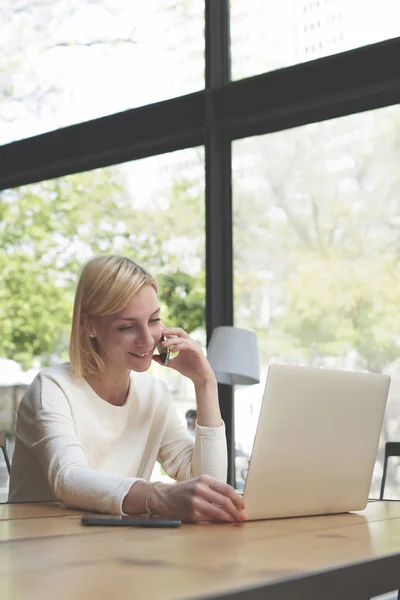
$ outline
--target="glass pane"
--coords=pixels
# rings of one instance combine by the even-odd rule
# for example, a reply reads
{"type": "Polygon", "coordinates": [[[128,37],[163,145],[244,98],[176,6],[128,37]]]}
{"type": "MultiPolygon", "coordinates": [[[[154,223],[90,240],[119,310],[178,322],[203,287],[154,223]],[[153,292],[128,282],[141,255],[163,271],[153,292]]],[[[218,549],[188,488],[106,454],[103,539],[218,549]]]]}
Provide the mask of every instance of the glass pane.
{"type": "Polygon", "coordinates": [[[42,133],[61,127],[192,92],[204,88],[204,0],[145,0],[106,0],[83,2],[76,0],[60,0],[31,3],[21,0],[9,0],[0,7],[1,34],[0,39],[0,117],[3,122],[0,137],[0,144],[42,133]]]}
{"type": "Polygon", "coordinates": [[[363,2],[359,0],[282,0],[278,3],[267,0],[231,0],[231,36],[232,76],[235,80],[330,55],[399,36],[400,5],[397,0],[382,0],[378,2],[363,2]]]}
{"type": "MultiPolygon", "coordinates": [[[[248,455],[251,451],[268,365],[274,362],[331,367],[391,374],[392,382],[371,493],[377,495],[381,480],[384,442],[400,440],[400,280],[399,276],[400,180],[398,165],[400,154],[400,107],[395,106],[268,135],[235,141],[233,157],[234,181],[234,233],[235,321],[237,326],[256,330],[259,339],[262,380],[260,385],[236,391],[236,441],[248,455]]],[[[387,494],[399,497],[399,464],[394,458],[388,474],[387,494]]]]}
{"type": "MultiPolygon", "coordinates": [[[[195,148],[25,186],[0,193],[0,271],[2,275],[0,286],[0,430],[14,434],[15,411],[22,394],[40,367],[68,360],[68,347],[73,297],[77,274],[83,261],[95,254],[115,252],[128,255],[150,270],[159,280],[163,322],[168,326],[182,326],[205,347],[205,289],[204,148],[195,148]]],[[[186,410],[196,408],[193,384],[173,370],[154,364],[151,372],[167,381],[184,424],[186,410]]],[[[0,465],[0,489],[7,486],[6,470],[0,465]]],[[[156,470],[155,477],[164,475],[156,470]]]]}

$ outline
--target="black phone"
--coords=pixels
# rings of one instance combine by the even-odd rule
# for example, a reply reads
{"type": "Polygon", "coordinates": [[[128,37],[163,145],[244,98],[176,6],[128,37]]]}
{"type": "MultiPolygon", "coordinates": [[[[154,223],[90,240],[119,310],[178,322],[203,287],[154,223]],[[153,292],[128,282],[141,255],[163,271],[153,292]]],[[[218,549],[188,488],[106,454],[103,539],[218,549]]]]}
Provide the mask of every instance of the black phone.
{"type": "Polygon", "coordinates": [[[81,519],[81,524],[89,526],[91,525],[96,526],[122,526],[133,527],[156,528],[173,528],[178,527],[182,524],[180,520],[144,517],[127,515],[115,515],[99,514],[97,515],[83,515],[81,519]]]}
{"type": "Polygon", "coordinates": [[[160,343],[167,340],[166,336],[162,335],[157,345],[157,349],[159,353],[159,356],[162,364],[165,366],[167,365],[170,357],[170,348],[168,347],[163,347],[160,343]]]}

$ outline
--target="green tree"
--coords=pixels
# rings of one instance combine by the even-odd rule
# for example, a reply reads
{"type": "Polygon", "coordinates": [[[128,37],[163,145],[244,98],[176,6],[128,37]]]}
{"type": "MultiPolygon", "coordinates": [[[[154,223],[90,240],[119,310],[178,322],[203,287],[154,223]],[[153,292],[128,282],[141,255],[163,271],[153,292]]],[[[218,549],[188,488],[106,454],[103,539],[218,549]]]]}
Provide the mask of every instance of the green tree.
{"type": "Polygon", "coordinates": [[[179,271],[173,271],[167,274],[159,275],[158,280],[160,285],[161,293],[162,310],[163,320],[166,325],[177,326],[181,327],[190,333],[199,328],[204,328],[205,322],[205,290],[204,271],[196,277],[187,273],[179,271]]]}
{"type": "Polygon", "coordinates": [[[55,353],[65,358],[65,345],[70,309],[71,297],[67,290],[63,287],[55,285],[51,275],[44,266],[25,253],[16,251],[10,255],[0,252],[0,270],[2,274],[0,285],[0,355],[20,362],[26,367],[32,366],[33,358],[40,356],[45,363],[55,353]]]}
{"type": "Polygon", "coordinates": [[[350,350],[357,353],[359,366],[373,370],[382,370],[398,357],[396,338],[398,295],[398,245],[400,214],[400,177],[396,165],[400,156],[400,113],[397,106],[238,142],[234,158],[239,166],[235,179],[235,241],[235,316],[238,325],[258,330],[263,360],[274,358],[303,361],[337,356],[339,362],[350,350]],[[245,170],[240,170],[241,155],[252,157],[245,170]],[[343,297],[352,308],[343,321],[343,297]],[[350,314],[353,308],[360,316],[351,321],[350,314]]]}
{"type": "Polygon", "coordinates": [[[343,358],[350,352],[356,352],[355,360],[357,367],[373,372],[381,372],[399,357],[400,307],[400,281],[398,264],[390,257],[380,257],[371,264],[364,261],[350,261],[338,256],[323,257],[303,254],[298,257],[298,268],[285,283],[285,308],[283,314],[272,323],[271,330],[281,331],[292,340],[294,351],[299,350],[307,362],[311,363],[322,357],[334,357],[343,358]]]}
{"type": "MultiPolygon", "coordinates": [[[[374,372],[389,372],[393,376],[399,369],[400,295],[399,280],[400,174],[397,166],[400,156],[400,112],[397,106],[382,109],[237,142],[234,146],[235,300],[235,321],[238,326],[253,328],[258,334],[261,365],[286,361],[319,366],[353,367],[374,372]]],[[[378,456],[382,464],[384,443],[400,434],[399,399],[396,384],[391,389],[378,456]]],[[[373,483],[376,492],[380,484],[378,476],[373,483]]]]}
{"type": "MultiPolygon", "coordinates": [[[[162,305],[167,323],[181,325],[190,332],[204,324],[204,201],[202,188],[182,178],[179,165],[168,165],[170,172],[168,189],[163,190],[164,204],[159,202],[155,193],[151,202],[144,206],[136,202],[136,192],[132,195],[132,179],[123,168],[115,167],[39,183],[0,193],[0,295],[1,301],[0,354],[21,361],[28,366],[36,356],[44,363],[54,354],[66,356],[74,284],[83,260],[95,254],[117,252],[129,255],[160,277],[162,305]]],[[[5,26],[0,44],[2,55],[0,67],[0,115],[9,128],[4,129],[3,142],[18,136],[22,124],[26,135],[37,131],[36,124],[49,128],[69,123],[64,117],[70,113],[62,108],[73,103],[80,116],[83,108],[74,92],[77,59],[83,70],[92,61],[117,60],[121,53],[129,53],[134,63],[137,32],[135,26],[135,13],[123,2],[106,3],[90,0],[83,5],[79,0],[34,1],[28,5],[21,0],[10,0],[0,11],[5,26]],[[60,80],[56,60],[60,60],[69,76],[60,80]],[[89,19],[97,26],[89,30],[81,25],[89,19]]],[[[168,2],[159,6],[166,20],[180,26],[198,11],[190,2],[168,2]]],[[[134,86],[128,103],[135,106],[136,90],[134,86]]],[[[96,116],[96,106],[90,105],[90,117],[96,116]]],[[[94,81],[101,88],[104,78],[94,81]]],[[[157,177],[150,184],[157,190],[157,177]]]]}
{"type": "Polygon", "coordinates": [[[45,363],[55,353],[65,355],[72,302],[72,288],[83,256],[102,251],[112,251],[114,232],[110,228],[107,216],[116,212],[121,201],[123,188],[109,171],[96,171],[58,180],[53,180],[4,192],[0,196],[0,261],[2,274],[0,288],[2,317],[0,327],[0,354],[29,366],[35,357],[41,357],[45,363]],[[94,201],[88,202],[89,196],[94,201]]]}
{"type": "Polygon", "coordinates": [[[193,185],[182,180],[171,185],[169,205],[163,209],[155,204],[137,209],[128,191],[128,185],[124,175],[118,167],[73,175],[0,193],[0,264],[2,275],[0,282],[1,316],[0,333],[0,355],[20,361],[28,367],[36,356],[45,364],[53,354],[66,358],[74,286],[83,261],[93,255],[114,252],[128,255],[150,269],[160,280],[161,303],[165,310],[165,320],[170,324],[180,325],[190,332],[204,324],[204,271],[202,246],[204,245],[203,197],[193,194],[193,185]],[[184,233],[191,238],[186,257],[180,250],[184,233]],[[194,269],[192,264],[199,255],[201,257],[194,269]]]}

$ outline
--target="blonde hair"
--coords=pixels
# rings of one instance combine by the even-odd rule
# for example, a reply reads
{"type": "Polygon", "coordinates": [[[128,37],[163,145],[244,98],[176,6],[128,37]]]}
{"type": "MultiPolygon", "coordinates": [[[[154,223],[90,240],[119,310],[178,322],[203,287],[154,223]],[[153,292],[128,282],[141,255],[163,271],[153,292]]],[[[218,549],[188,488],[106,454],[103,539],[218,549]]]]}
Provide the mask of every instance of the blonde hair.
{"type": "Polygon", "coordinates": [[[70,360],[73,371],[76,376],[81,377],[99,373],[106,367],[98,351],[98,345],[95,338],[90,338],[84,323],[83,313],[90,317],[99,317],[113,314],[123,309],[144,284],[151,285],[158,292],[157,282],[145,269],[128,258],[116,255],[94,257],[84,265],[78,283],[75,296],[70,343],[70,360]]]}

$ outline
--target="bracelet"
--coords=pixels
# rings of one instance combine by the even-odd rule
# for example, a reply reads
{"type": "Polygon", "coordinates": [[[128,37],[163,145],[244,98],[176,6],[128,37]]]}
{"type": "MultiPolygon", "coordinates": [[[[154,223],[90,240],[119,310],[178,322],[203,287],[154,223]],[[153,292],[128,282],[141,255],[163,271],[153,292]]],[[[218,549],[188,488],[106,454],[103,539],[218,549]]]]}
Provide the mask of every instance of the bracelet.
{"type": "Polygon", "coordinates": [[[159,483],[161,482],[157,481],[156,481],[149,487],[145,497],[145,507],[147,515],[148,518],[157,517],[159,517],[159,515],[154,513],[153,512],[149,507],[148,504],[148,498],[149,494],[153,487],[159,483]]]}

